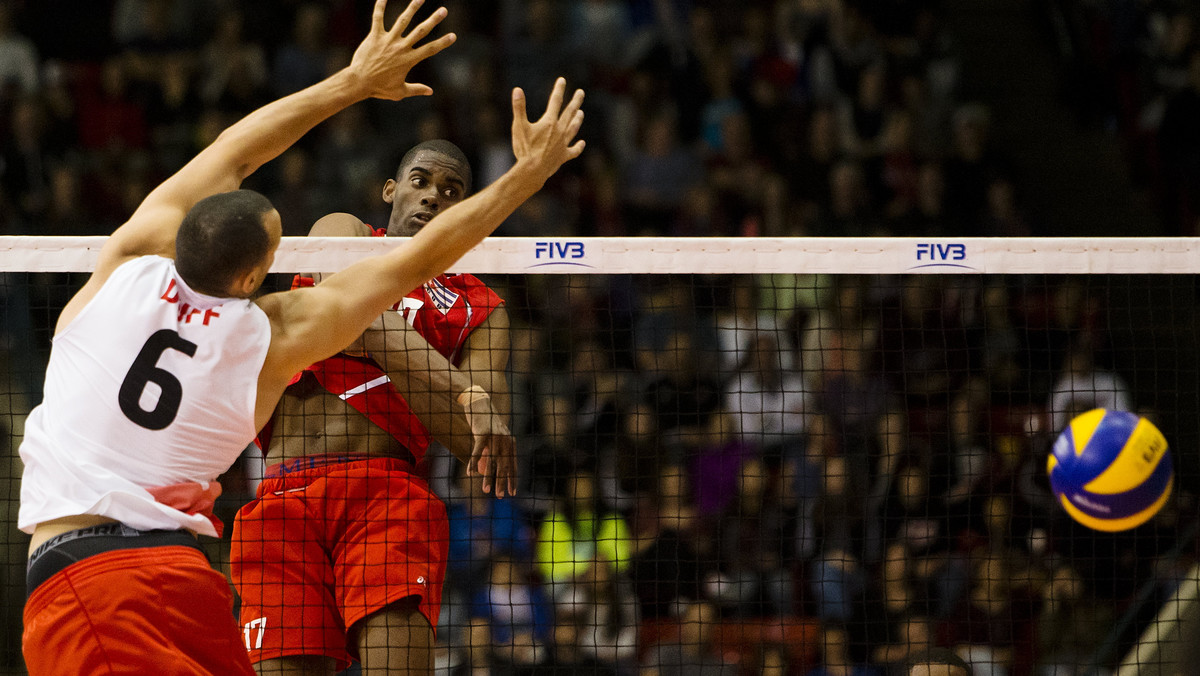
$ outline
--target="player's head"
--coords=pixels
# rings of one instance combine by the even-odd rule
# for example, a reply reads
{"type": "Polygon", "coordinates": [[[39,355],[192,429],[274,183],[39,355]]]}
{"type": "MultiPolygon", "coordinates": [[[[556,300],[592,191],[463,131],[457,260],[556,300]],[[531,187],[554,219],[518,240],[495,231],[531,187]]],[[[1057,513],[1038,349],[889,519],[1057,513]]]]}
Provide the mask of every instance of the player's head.
{"type": "Polygon", "coordinates": [[[410,236],[416,233],[435,216],[465,198],[472,188],[473,177],[469,162],[464,153],[454,143],[439,139],[420,143],[405,153],[394,178],[384,183],[383,200],[392,205],[386,234],[393,236],[410,236]]]}
{"type": "Polygon", "coordinates": [[[262,283],[272,262],[281,237],[281,218],[267,197],[251,190],[236,190],[210,196],[198,202],[186,215],[176,235],[176,267],[183,281],[198,292],[221,297],[250,297],[262,283]]]}
{"type": "Polygon", "coordinates": [[[972,672],[971,668],[967,663],[951,650],[938,648],[920,652],[910,657],[905,666],[904,676],[971,676],[972,672]]]}

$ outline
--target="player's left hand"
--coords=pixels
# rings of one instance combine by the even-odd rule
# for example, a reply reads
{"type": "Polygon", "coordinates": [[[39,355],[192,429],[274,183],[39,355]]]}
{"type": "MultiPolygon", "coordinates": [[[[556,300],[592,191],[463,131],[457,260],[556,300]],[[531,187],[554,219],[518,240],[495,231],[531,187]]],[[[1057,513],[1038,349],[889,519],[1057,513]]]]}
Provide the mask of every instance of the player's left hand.
{"type": "Polygon", "coordinates": [[[409,71],[417,64],[449,47],[457,38],[452,32],[424,44],[418,45],[448,14],[445,8],[439,8],[429,17],[406,34],[404,33],[424,0],[411,0],[390,29],[384,28],[384,17],[387,0],[376,0],[370,31],[353,55],[349,70],[362,79],[370,97],[389,100],[398,100],[411,96],[426,96],[432,94],[432,89],[424,84],[406,82],[409,71]]]}
{"type": "Polygon", "coordinates": [[[483,492],[492,492],[498,499],[516,494],[516,469],[515,442],[509,428],[491,406],[490,398],[482,397],[463,410],[473,434],[473,445],[471,455],[466,468],[469,476],[481,476],[483,492]]]}

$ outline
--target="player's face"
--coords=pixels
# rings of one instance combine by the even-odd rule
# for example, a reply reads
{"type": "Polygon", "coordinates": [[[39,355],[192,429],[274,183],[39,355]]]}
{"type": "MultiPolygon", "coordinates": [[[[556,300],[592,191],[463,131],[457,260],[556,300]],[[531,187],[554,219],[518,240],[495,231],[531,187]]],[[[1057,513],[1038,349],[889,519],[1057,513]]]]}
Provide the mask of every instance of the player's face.
{"type": "Polygon", "coordinates": [[[395,179],[388,179],[383,192],[383,200],[392,205],[387,232],[391,236],[410,236],[421,230],[433,217],[465,198],[465,182],[461,165],[453,159],[436,151],[424,150],[417,153],[410,162],[401,168],[395,179]]]}

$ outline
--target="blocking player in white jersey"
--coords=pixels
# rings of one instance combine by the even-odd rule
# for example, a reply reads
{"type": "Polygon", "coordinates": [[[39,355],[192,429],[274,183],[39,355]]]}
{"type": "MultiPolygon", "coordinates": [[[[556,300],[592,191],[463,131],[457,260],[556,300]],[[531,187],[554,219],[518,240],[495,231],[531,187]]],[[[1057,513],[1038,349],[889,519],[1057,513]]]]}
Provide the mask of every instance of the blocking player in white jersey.
{"type": "MultiPolygon", "coordinates": [[[[251,299],[270,269],[281,234],[280,216],[261,194],[236,189],[247,175],[282,152],[316,124],[353,103],[372,97],[393,100],[432,93],[427,86],[405,82],[410,68],[453,43],[453,34],[420,43],[446,15],[443,8],[405,34],[421,0],[412,0],[390,29],[384,27],[385,0],[377,0],[369,33],[346,68],[314,86],[265,106],[232,126],[176,174],[155,189],[103,246],[93,275],[65,307],[57,323],[43,403],[30,416],[20,453],[24,463],[19,528],[32,534],[23,649],[30,674],[178,673],[252,674],[224,578],[209,567],[193,536],[218,532],[209,510],[220,489],[214,479],[230,466],[270,416],[286,385],[301,369],[344,348],[409,291],[438,274],[488,234],[566,162],[582,153],[583,141],[573,141],[582,121],[582,91],[564,105],[566,81],[557,81],[543,117],[530,124],[522,91],[513,90],[515,167],[489,187],[442,214],[404,247],[356,263],[318,286],[251,299]]],[[[467,469],[506,482],[513,470],[511,458],[495,457],[478,442],[467,469]]]]}

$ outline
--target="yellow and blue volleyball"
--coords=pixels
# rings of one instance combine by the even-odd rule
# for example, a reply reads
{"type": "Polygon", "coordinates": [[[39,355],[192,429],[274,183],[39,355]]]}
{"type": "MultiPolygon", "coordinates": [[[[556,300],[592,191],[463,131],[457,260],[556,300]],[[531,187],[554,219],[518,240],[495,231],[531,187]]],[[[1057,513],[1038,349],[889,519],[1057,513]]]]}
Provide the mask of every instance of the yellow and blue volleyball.
{"type": "Polygon", "coordinates": [[[1076,416],[1060,434],[1047,461],[1047,468],[1051,487],[1057,499],[1070,516],[1083,525],[1098,530],[1112,532],[1127,530],[1143,524],[1157,513],[1169,499],[1173,485],[1173,468],[1166,438],[1148,419],[1129,412],[1096,409],[1076,416]]]}

